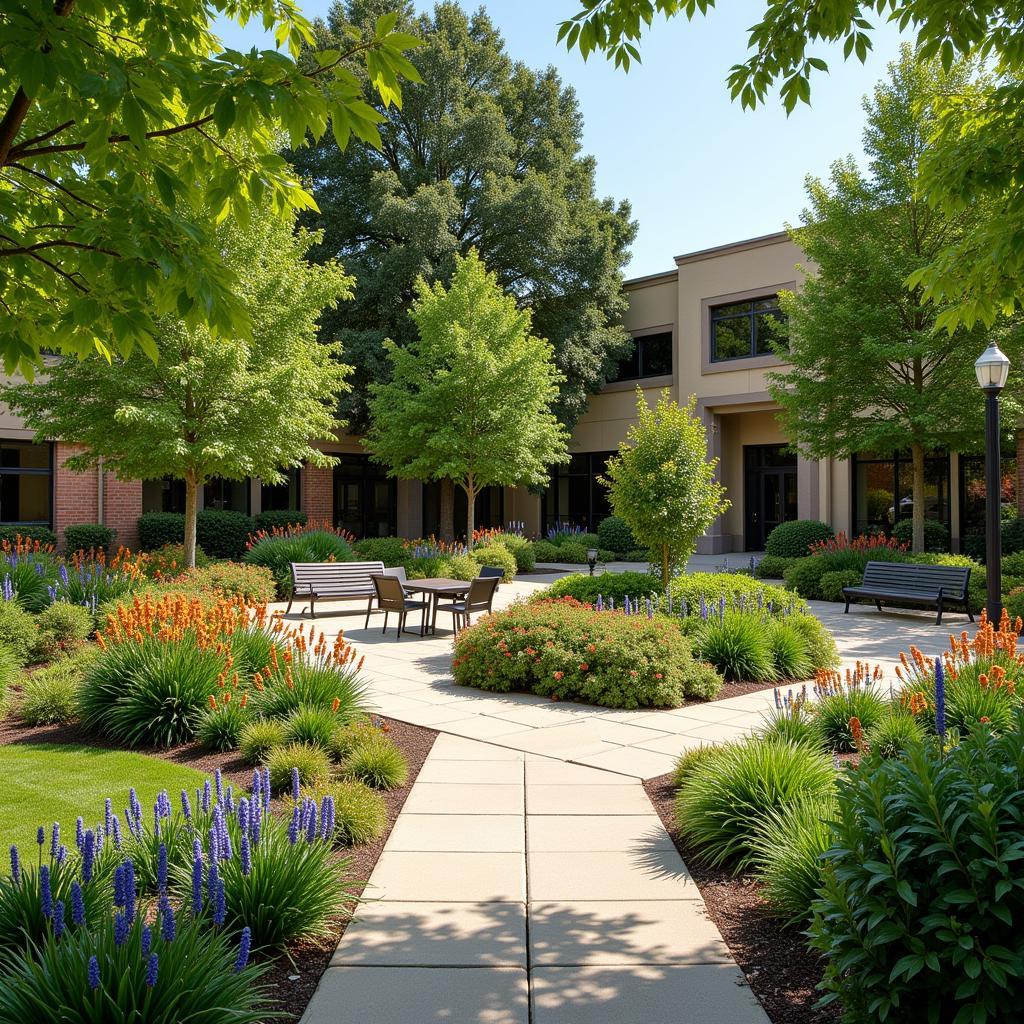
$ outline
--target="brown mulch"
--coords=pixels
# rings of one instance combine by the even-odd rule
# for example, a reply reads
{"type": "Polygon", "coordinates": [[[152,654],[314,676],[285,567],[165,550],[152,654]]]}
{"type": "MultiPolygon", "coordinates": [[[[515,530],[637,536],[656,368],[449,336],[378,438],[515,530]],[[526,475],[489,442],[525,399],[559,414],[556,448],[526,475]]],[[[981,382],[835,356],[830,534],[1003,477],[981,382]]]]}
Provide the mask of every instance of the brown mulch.
{"type": "Polygon", "coordinates": [[[693,850],[686,847],[675,833],[674,790],[670,774],[644,781],[644,788],[684,860],[705,902],[708,914],[721,933],[749,985],[773,1024],[831,1024],[841,1018],[837,1003],[821,1010],[813,1008],[822,994],[815,989],[823,975],[818,955],[808,950],[798,929],[788,928],[769,914],[759,895],[759,885],[750,874],[733,875],[728,870],[708,868],[701,865],[693,850]]]}
{"type": "MultiPolygon", "coordinates": [[[[330,921],[330,933],[320,940],[294,943],[285,953],[272,961],[262,981],[274,1003],[274,1009],[284,1014],[283,1020],[297,1020],[301,1017],[351,918],[346,913],[330,921]]],[[[346,874],[351,881],[353,896],[361,895],[403,806],[437,735],[435,731],[375,715],[383,722],[388,734],[405,756],[409,769],[407,783],[402,787],[382,793],[387,806],[387,822],[383,836],[374,842],[339,851],[339,858],[347,861],[346,874]]],[[[233,753],[210,752],[193,743],[170,748],[154,749],[138,748],[135,752],[157,756],[211,775],[220,767],[224,781],[246,791],[252,779],[252,768],[246,765],[233,753]]],[[[120,750],[119,745],[87,732],[78,725],[31,727],[21,724],[13,717],[0,723],[0,745],[17,743],[32,744],[87,745],[120,750]]]]}

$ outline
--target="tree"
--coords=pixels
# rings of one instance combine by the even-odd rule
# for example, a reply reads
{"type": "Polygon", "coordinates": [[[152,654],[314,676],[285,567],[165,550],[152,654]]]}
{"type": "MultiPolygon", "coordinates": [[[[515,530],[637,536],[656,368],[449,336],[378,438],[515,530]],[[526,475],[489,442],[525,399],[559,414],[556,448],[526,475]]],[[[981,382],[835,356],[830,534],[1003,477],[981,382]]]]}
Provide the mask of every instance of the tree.
{"type": "Polygon", "coordinates": [[[383,109],[401,103],[399,77],[418,78],[404,54],[417,40],[395,29],[396,14],[384,16],[332,49],[319,52],[304,73],[294,59],[314,36],[292,0],[209,0],[27,0],[5,7],[0,24],[0,351],[7,373],[19,367],[31,376],[41,349],[128,356],[137,344],[154,358],[158,319],[180,316],[191,329],[205,323],[216,333],[245,334],[251,328],[244,305],[235,299],[235,281],[218,253],[214,224],[231,213],[243,225],[255,207],[279,217],[314,204],[279,153],[281,127],[296,147],[308,136],[320,138],[330,117],[337,145],[344,148],[352,136],[379,146],[379,113],[362,98],[370,91],[383,109]],[[258,16],[286,51],[220,52],[211,21],[219,13],[243,23],[258,16]]]}
{"type": "Polygon", "coordinates": [[[702,422],[694,415],[695,395],[683,407],[670,399],[669,389],[663,390],[654,409],[649,408],[640,387],[637,391],[637,424],[631,425],[615,456],[608,461],[603,482],[609,489],[613,512],[627,523],[638,543],[659,555],[662,589],[668,588],[674,566],[684,566],[696,548],[696,541],[731,504],[715,476],[718,460],[707,458],[707,436],[702,422]]]}
{"type": "Polygon", "coordinates": [[[335,461],[311,445],[311,439],[330,437],[339,425],[334,414],[350,368],[339,362],[340,346],[316,340],[319,312],[351,294],[351,281],[337,264],[311,264],[304,258],[316,238],[260,208],[245,228],[228,221],[219,228],[216,239],[237,282],[238,296],[254,326],[250,337],[213,337],[209,330],[174,319],[159,323],[160,360],[154,362],[138,350],[126,357],[57,360],[40,383],[8,386],[3,398],[43,438],[56,437],[85,446],[86,451],[67,460],[69,467],[82,470],[102,459],[104,466],[126,480],[169,475],[186,481],[185,543],[187,564],[194,565],[197,488],[216,476],[235,480],[257,475],[271,484],[284,481],[282,470],[305,461],[324,467],[335,461]]]}
{"type": "Polygon", "coordinates": [[[390,475],[412,479],[453,479],[467,495],[467,538],[473,538],[475,497],[489,485],[538,485],[546,481],[551,464],[567,461],[567,433],[552,411],[560,376],[552,360],[552,346],[531,333],[531,314],[503,291],[495,274],[489,272],[473,249],[466,258],[457,256],[450,287],[420,279],[410,315],[418,331],[418,340],[402,348],[388,339],[384,346],[391,368],[390,380],[371,385],[371,424],[365,444],[376,460],[388,466],[390,475]]]}
{"type": "MultiPolygon", "coordinates": [[[[970,80],[970,67],[957,63],[947,75],[937,61],[919,59],[905,46],[899,60],[890,65],[889,76],[863,104],[868,119],[863,137],[870,173],[862,174],[851,157],[834,164],[828,184],[808,178],[809,209],[803,215],[804,226],[790,232],[813,268],[800,293],[783,295],[782,306],[789,318],[789,348],[778,352],[793,368],[769,375],[770,391],[783,409],[782,424],[790,438],[813,457],[848,456],[860,450],[892,451],[910,448],[913,468],[913,550],[924,551],[926,450],[941,447],[962,451],[976,450],[983,432],[983,404],[972,364],[989,339],[980,326],[948,332],[935,330],[944,307],[927,301],[921,287],[906,288],[904,282],[948,245],[971,233],[979,215],[971,209],[951,218],[919,199],[920,165],[935,116],[931,98],[944,91],[962,90],[970,80]]],[[[1021,349],[1019,330],[1003,323],[997,329],[1012,358],[1021,349]]],[[[1006,414],[1017,415],[1021,406],[1012,389],[1004,396],[1006,414]]]]}
{"type": "MultiPolygon", "coordinates": [[[[920,190],[930,203],[951,217],[983,201],[987,212],[972,233],[937,251],[932,263],[915,273],[911,286],[922,286],[926,298],[946,304],[939,325],[948,329],[982,322],[989,326],[1024,303],[1024,247],[1018,243],[1024,231],[1024,59],[1018,12],[995,0],[980,0],[964,6],[934,0],[769,0],[762,16],[748,31],[748,59],[730,68],[726,84],[745,109],[757,106],[776,85],[787,112],[801,102],[810,103],[812,75],[829,70],[827,63],[815,50],[817,44],[843,43],[844,58],[865,61],[872,46],[873,15],[887,15],[887,20],[915,33],[915,47],[923,59],[938,58],[948,73],[958,58],[981,60],[993,70],[994,80],[932,98],[936,115],[931,151],[921,162],[920,190]]],[[[637,45],[658,11],[667,19],[683,13],[689,21],[715,7],[713,0],[585,0],[577,14],[560,24],[559,37],[585,57],[600,51],[625,70],[641,57],[637,45]]]]}
{"type": "MultiPolygon", "coordinates": [[[[366,423],[365,385],[389,372],[382,339],[406,346],[416,338],[407,313],[417,278],[448,283],[460,256],[475,248],[505,290],[531,311],[534,331],[551,342],[562,378],[556,412],[569,428],[586,409],[587,395],[599,389],[632,345],[619,320],[626,307],[621,275],[635,231],[628,204],[595,197],[594,159],[581,153],[582,119],[575,96],[552,68],[537,72],[509,59],[500,35],[482,9],[469,17],[455,3],[439,3],[431,14],[416,15],[411,1],[402,5],[399,27],[425,41],[415,58],[423,79],[404,88],[402,109],[385,109],[367,87],[365,99],[377,109],[383,143],[378,152],[358,146],[341,153],[330,136],[292,156],[297,171],[310,181],[321,213],[305,215],[303,222],[325,230],[320,254],[341,260],[357,281],[355,301],[324,321],[329,331],[336,331],[357,371],[345,415],[360,428],[366,423]]],[[[326,24],[316,25],[320,45],[336,46],[346,22],[372,23],[384,0],[350,0],[332,7],[326,24]]]]}

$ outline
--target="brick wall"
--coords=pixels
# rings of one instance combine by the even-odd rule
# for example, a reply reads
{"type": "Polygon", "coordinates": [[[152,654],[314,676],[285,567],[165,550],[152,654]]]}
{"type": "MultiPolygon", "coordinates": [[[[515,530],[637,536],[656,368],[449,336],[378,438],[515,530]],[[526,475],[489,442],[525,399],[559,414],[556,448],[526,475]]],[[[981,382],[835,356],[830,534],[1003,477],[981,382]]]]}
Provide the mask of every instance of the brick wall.
{"type": "MultiPolygon", "coordinates": [[[[54,528],[58,538],[58,544],[63,544],[63,531],[67,525],[98,522],[98,470],[93,468],[81,473],[71,471],[64,466],[65,461],[82,450],[81,446],[57,442],[55,448],[54,503],[54,528]]],[[[138,546],[137,521],[142,512],[142,481],[119,481],[111,472],[104,474],[104,524],[117,531],[117,543],[133,548],[138,546]]]]}
{"type": "Polygon", "coordinates": [[[326,521],[333,522],[333,468],[325,468],[304,464],[302,468],[301,481],[301,500],[302,510],[306,512],[310,520],[326,521]]]}

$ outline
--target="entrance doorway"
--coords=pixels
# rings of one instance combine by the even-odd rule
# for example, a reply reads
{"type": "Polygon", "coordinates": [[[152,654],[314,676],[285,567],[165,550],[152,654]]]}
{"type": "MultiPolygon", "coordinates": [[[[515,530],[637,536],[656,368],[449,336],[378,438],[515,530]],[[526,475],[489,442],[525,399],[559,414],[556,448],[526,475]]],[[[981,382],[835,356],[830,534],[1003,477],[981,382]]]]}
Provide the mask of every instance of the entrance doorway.
{"type": "Polygon", "coordinates": [[[787,451],[783,445],[744,445],[745,495],[745,532],[744,541],[746,550],[764,550],[767,537],[778,523],[797,519],[797,458],[795,453],[787,451]]]}

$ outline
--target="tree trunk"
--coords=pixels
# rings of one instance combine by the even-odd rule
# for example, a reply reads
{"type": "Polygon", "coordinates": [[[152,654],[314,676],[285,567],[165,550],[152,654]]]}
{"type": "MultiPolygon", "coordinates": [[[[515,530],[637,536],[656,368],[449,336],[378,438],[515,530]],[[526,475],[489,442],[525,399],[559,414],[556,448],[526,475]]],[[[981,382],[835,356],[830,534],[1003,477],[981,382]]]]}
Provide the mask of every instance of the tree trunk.
{"type": "Polygon", "coordinates": [[[924,527],[925,511],[924,502],[925,480],[925,454],[923,446],[917,442],[911,445],[912,463],[912,551],[916,553],[925,551],[925,538],[924,527]]]}
{"type": "Polygon", "coordinates": [[[467,496],[467,518],[466,539],[467,547],[471,549],[473,541],[473,536],[475,529],[475,499],[477,491],[474,485],[474,478],[472,473],[469,473],[463,486],[467,496]]]}
{"type": "Polygon", "coordinates": [[[454,502],[455,488],[454,481],[449,478],[443,478],[440,482],[440,490],[439,527],[441,540],[450,542],[454,540],[454,502]]]}
{"type": "Polygon", "coordinates": [[[670,581],[670,572],[669,549],[667,544],[661,545],[661,570],[662,576],[661,585],[661,589],[663,593],[668,589],[670,581]]]}
{"type": "Polygon", "coordinates": [[[196,566],[196,534],[197,512],[197,498],[198,484],[194,474],[186,474],[185,481],[185,513],[184,536],[185,562],[188,569],[196,566]]]}

